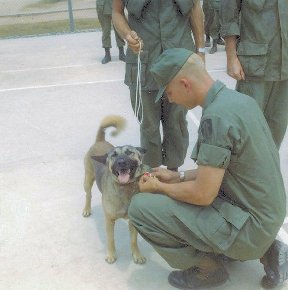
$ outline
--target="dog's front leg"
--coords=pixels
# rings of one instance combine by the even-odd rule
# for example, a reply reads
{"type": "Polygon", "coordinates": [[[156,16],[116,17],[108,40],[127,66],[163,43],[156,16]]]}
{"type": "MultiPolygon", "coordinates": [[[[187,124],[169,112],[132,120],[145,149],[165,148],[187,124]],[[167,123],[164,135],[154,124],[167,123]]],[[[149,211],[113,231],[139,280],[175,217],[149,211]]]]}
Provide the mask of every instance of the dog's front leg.
{"type": "Polygon", "coordinates": [[[88,169],[86,173],[85,171],[84,187],[84,191],[85,189],[86,195],[85,206],[82,213],[83,217],[87,217],[91,215],[91,197],[92,199],[91,192],[93,184],[93,183],[95,179],[91,172],[88,171],[88,169]]]}
{"type": "Polygon", "coordinates": [[[131,246],[132,254],[134,262],[134,263],[139,264],[143,264],[146,262],[146,258],[141,254],[139,248],[138,249],[137,237],[138,233],[136,229],[129,220],[129,228],[131,240],[131,246]]]}
{"type": "Polygon", "coordinates": [[[114,239],[114,233],[115,219],[110,218],[109,215],[105,214],[106,229],[107,245],[107,250],[108,252],[105,261],[110,264],[114,263],[115,262],[117,258],[116,253],[116,251],[114,239]]]}

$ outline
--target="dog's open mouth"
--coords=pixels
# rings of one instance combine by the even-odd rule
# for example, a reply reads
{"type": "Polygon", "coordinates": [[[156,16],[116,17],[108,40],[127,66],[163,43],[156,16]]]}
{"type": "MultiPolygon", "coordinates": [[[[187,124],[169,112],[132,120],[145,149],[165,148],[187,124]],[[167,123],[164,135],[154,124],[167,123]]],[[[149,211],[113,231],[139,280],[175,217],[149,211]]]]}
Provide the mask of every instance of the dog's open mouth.
{"type": "Polygon", "coordinates": [[[123,170],[119,170],[118,173],[118,180],[120,184],[125,184],[129,182],[130,178],[130,169],[126,170],[128,169],[121,169],[123,170]]]}

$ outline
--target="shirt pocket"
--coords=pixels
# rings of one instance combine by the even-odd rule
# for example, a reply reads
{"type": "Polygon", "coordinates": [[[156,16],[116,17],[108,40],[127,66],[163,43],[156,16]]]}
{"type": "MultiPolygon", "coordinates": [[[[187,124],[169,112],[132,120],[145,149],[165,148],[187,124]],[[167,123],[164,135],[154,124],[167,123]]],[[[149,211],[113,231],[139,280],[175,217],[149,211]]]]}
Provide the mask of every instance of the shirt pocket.
{"type": "Polygon", "coordinates": [[[250,214],[242,209],[227,202],[223,201],[217,197],[214,201],[212,205],[202,210],[197,218],[197,223],[203,235],[215,246],[222,251],[229,249],[235,240],[239,232],[246,222],[250,216],[250,214]]]}
{"type": "MultiPolygon", "coordinates": [[[[134,54],[134,53],[130,51],[130,53],[128,50],[126,57],[126,65],[125,80],[125,84],[129,86],[135,86],[137,82],[138,66],[138,54],[134,54]]],[[[143,87],[146,83],[146,78],[148,62],[148,51],[142,51],[140,55],[141,65],[141,75],[140,73],[141,80],[141,84],[143,87]]]]}
{"type": "Polygon", "coordinates": [[[263,44],[248,42],[240,42],[237,49],[237,54],[244,71],[245,75],[255,77],[263,77],[265,73],[265,70],[267,62],[268,44],[263,44]]]}
{"type": "Polygon", "coordinates": [[[134,16],[135,18],[140,19],[142,15],[144,9],[146,9],[149,5],[151,1],[152,0],[125,0],[126,10],[127,8],[128,13],[134,16]]]}

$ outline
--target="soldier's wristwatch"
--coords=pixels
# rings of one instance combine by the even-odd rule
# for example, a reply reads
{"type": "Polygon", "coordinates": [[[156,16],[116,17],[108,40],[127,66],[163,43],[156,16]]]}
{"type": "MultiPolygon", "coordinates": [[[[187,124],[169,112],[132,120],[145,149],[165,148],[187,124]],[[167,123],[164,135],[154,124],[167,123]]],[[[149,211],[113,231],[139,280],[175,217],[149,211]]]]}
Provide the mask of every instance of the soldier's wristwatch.
{"type": "Polygon", "coordinates": [[[205,47],[201,47],[203,48],[199,48],[198,47],[197,52],[205,54],[205,50],[206,52],[205,47]]]}
{"type": "Polygon", "coordinates": [[[185,172],[183,171],[179,171],[180,182],[183,182],[185,179],[185,172]]]}

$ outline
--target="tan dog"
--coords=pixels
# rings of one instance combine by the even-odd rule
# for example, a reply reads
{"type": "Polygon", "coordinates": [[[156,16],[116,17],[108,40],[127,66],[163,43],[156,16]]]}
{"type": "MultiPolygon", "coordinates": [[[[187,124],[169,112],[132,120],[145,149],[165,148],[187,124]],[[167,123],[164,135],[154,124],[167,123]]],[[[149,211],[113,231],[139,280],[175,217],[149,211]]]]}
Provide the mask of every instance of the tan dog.
{"type": "MultiPolygon", "coordinates": [[[[99,190],[102,194],[102,204],[105,215],[106,229],[108,252],[107,256],[105,260],[109,263],[113,263],[117,260],[114,239],[114,229],[115,221],[120,218],[127,218],[128,209],[132,197],[138,190],[138,182],[141,175],[145,172],[151,169],[147,166],[142,164],[142,157],[146,150],[128,145],[115,147],[105,140],[105,129],[112,126],[117,129],[113,132],[114,136],[121,132],[125,127],[125,119],[119,116],[113,115],[103,119],[100,125],[97,135],[95,144],[89,150],[84,158],[85,172],[84,188],[86,193],[86,203],[83,212],[83,217],[88,217],[91,213],[91,190],[95,179],[99,190]]],[[[131,239],[131,245],[132,255],[135,263],[142,264],[147,260],[140,253],[137,243],[137,232],[133,225],[129,221],[129,227],[131,239]]]]}

